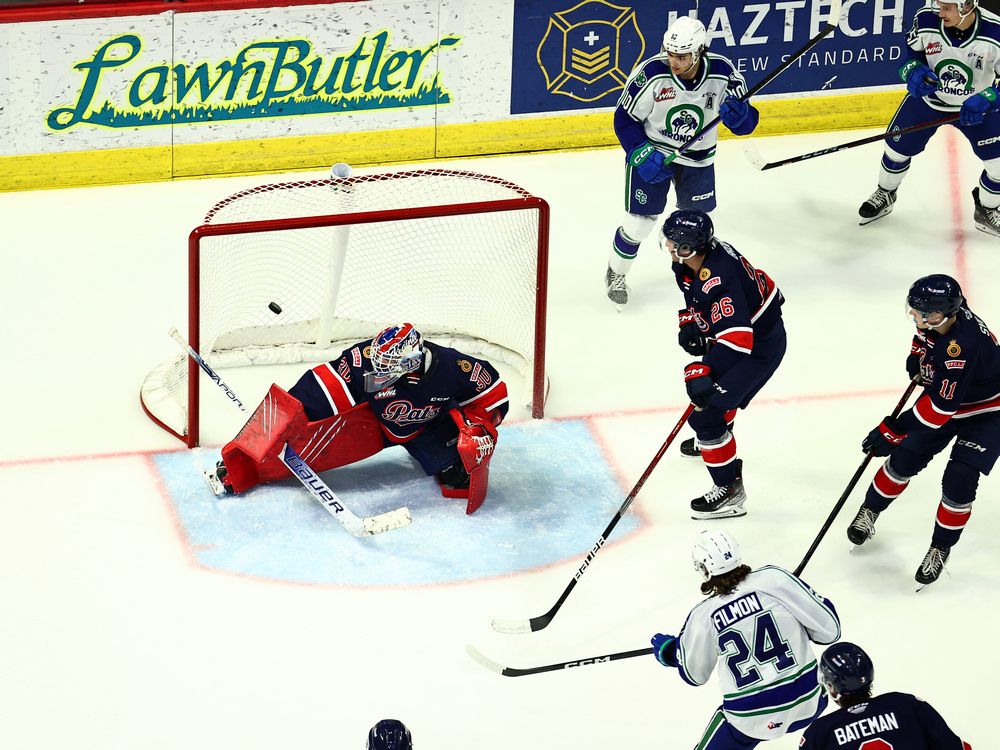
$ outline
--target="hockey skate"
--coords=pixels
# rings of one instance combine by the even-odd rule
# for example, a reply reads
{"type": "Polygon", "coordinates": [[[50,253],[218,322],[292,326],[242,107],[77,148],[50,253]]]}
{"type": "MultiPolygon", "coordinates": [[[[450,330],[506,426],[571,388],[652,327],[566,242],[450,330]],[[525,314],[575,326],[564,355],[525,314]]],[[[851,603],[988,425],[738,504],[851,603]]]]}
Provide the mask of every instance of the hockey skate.
{"type": "Polygon", "coordinates": [[[232,486],[224,482],[224,480],[228,473],[223,461],[219,460],[214,470],[205,470],[203,473],[204,478],[216,496],[222,496],[228,494],[234,494],[232,486]]]}
{"type": "Polygon", "coordinates": [[[680,446],[680,452],[682,456],[690,458],[701,458],[701,450],[696,438],[690,438],[683,441],[680,446]]]}
{"type": "Polygon", "coordinates": [[[944,569],[950,554],[950,547],[938,547],[932,545],[929,549],[915,575],[915,580],[920,585],[917,591],[934,582],[939,578],[944,569]]]}
{"type": "Polygon", "coordinates": [[[702,520],[707,519],[740,517],[746,515],[747,511],[744,506],[747,499],[742,479],[738,476],[731,484],[724,486],[714,486],[708,493],[691,501],[692,518],[702,520]]]}
{"type": "Polygon", "coordinates": [[[979,196],[979,187],[975,187],[972,193],[975,203],[974,221],[977,229],[985,233],[1000,237],[1000,208],[989,208],[985,207],[980,203],[979,196]]]}
{"type": "Polygon", "coordinates": [[[847,532],[848,539],[855,545],[859,546],[863,544],[873,537],[875,533],[875,523],[880,513],[873,510],[863,504],[849,526],[847,532]]]}
{"type": "Polygon", "coordinates": [[[628,301],[630,290],[629,286],[625,283],[625,275],[616,273],[609,266],[607,270],[605,280],[607,296],[620,310],[628,301]]]}
{"type": "Polygon", "coordinates": [[[878,187],[874,193],[863,203],[859,209],[859,215],[861,218],[858,225],[864,225],[890,213],[896,200],[896,190],[888,190],[878,187]]]}

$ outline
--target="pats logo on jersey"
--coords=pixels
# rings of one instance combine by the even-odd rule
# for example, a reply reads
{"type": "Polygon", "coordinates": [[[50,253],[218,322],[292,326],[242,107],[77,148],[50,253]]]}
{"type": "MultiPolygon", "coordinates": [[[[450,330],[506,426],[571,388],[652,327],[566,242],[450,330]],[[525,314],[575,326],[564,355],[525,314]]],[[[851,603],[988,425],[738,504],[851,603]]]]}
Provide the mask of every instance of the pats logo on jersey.
{"type": "Polygon", "coordinates": [[[973,73],[970,67],[956,60],[945,60],[937,65],[935,71],[940,79],[938,90],[943,93],[960,96],[966,96],[974,92],[973,79],[973,73]]]}
{"type": "Polygon", "coordinates": [[[641,61],[645,50],[644,38],[639,28],[635,10],[627,5],[620,6],[604,0],[585,0],[550,16],[547,28],[537,48],[537,62],[545,78],[546,89],[549,93],[563,95],[582,102],[594,101],[623,87],[631,70],[641,61]]]}

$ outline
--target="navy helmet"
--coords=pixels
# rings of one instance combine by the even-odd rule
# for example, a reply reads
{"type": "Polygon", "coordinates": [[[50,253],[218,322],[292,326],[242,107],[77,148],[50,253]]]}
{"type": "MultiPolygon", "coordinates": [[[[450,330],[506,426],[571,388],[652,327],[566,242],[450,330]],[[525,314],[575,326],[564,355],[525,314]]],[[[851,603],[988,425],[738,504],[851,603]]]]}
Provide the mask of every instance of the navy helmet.
{"type": "Polygon", "coordinates": [[[666,239],[671,240],[674,244],[677,255],[682,258],[704,253],[708,251],[714,237],[714,227],[711,219],[707,213],[697,209],[675,210],[666,220],[663,225],[661,242],[666,250],[666,239]]]}
{"type": "Polygon", "coordinates": [[[874,678],[874,668],[872,660],[859,646],[849,642],[842,641],[832,645],[825,650],[820,660],[819,671],[820,681],[835,699],[846,695],[870,693],[874,678]]]}
{"type": "Polygon", "coordinates": [[[910,308],[926,315],[935,312],[941,313],[945,318],[952,316],[960,309],[964,301],[959,283],[952,277],[942,274],[933,274],[919,279],[912,284],[907,295],[907,303],[910,308]]]}
{"type": "Polygon", "coordinates": [[[412,750],[412,741],[410,733],[406,726],[400,721],[393,719],[384,719],[375,724],[370,730],[366,746],[367,750],[412,750]]]}

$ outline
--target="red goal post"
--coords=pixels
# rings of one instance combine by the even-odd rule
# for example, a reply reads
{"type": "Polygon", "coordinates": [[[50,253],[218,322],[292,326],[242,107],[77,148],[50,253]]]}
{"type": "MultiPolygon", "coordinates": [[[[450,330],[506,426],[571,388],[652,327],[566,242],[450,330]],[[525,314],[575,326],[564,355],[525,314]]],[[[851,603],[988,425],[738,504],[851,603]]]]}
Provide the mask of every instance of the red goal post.
{"type": "MultiPolygon", "coordinates": [[[[547,388],[544,368],[549,221],[549,204],[515,184],[497,177],[467,171],[428,169],[264,185],[239,192],[215,205],[189,237],[188,342],[216,369],[264,364],[328,361],[349,344],[369,337],[388,324],[411,321],[427,339],[511,365],[530,383],[532,416],[542,418],[547,388]]],[[[146,377],[141,390],[141,406],[153,421],[192,447],[200,443],[200,381],[198,364],[183,354],[158,366],[146,377]]],[[[252,409],[253,395],[243,394],[244,402],[252,409]]]]}

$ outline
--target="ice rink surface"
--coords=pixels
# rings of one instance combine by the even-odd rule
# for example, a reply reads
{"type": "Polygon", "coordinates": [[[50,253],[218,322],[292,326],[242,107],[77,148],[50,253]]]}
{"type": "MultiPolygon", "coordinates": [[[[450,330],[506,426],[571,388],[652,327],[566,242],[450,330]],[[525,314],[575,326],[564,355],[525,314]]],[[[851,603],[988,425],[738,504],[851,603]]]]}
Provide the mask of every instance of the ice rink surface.
{"type": "MultiPolygon", "coordinates": [[[[462,652],[466,642],[508,666],[531,666],[639,648],[656,632],[676,633],[701,594],[690,561],[690,542],[706,524],[688,518],[688,501],[711,486],[704,468],[670,451],[552,624],[542,632],[514,637],[492,631],[491,618],[542,615],[558,597],[686,405],[680,370],[689,358],[676,344],[675,316],[681,297],[652,235],[629,277],[634,299],[621,314],[604,297],[603,279],[611,238],[621,219],[622,153],[612,149],[441,162],[511,179],[552,203],[547,352],[551,388],[545,424],[513,419],[502,430],[491,494],[481,511],[468,517],[390,450],[378,465],[327,474],[330,484],[365,513],[409,503],[414,524],[369,541],[352,539],[292,483],[240,499],[216,500],[191,476],[240,425],[206,386],[206,450],[193,456],[145,418],[138,404],[138,386],[147,371],[176,351],[165,331],[186,321],[186,235],[217,200],[275,175],[0,195],[3,248],[4,429],[0,433],[0,586],[5,615],[0,620],[0,748],[134,748],[362,748],[368,727],[382,717],[400,718],[412,729],[417,748],[690,748],[721,699],[714,682],[694,690],[650,657],[509,679],[482,669],[462,652]]],[[[740,540],[747,563],[796,566],[863,457],[858,444],[903,393],[911,327],[904,314],[905,289],[921,274],[947,272],[961,280],[973,311],[1000,328],[1000,241],[973,230],[971,194],[981,167],[954,131],[937,133],[902,185],[894,214],[866,227],[858,227],[856,209],[875,187],[880,146],[869,146],[766,172],[752,170],[734,139],[719,144],[717,233],[774,277],[787,299],[788,355],[775,377],[736,425],[749,499],[749,516],[721,523],[740,540]]],[[[903,690],[930,699],[959,734],[979,749],[992,745],[992,692],[999,663],[988,637],[999,611],[997,478],[983,480],[970,525],[941,580],[918,595],[912,577],[929,544],[945,458],[939,456],[880,520],[875,540],[852,554],[844,533],[874,468],[870,469],[802,576],[838,606],[845,638],[861,644],[876,660],[876,691],[903,690]]],[[[768,161],[822,148],[868,134],[856,132],[757,140],[768,161]]],[[[226,379],[251,402],[264,393],[250,372],[232,370],[226,379]]],[[[776,749],[798,746],[792,735],[770,745],[776,749]]]]}

